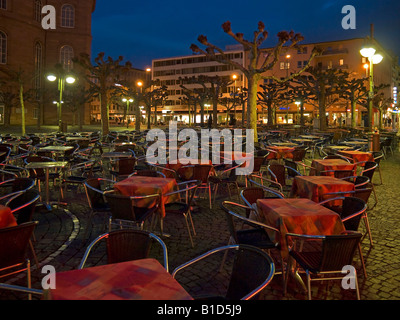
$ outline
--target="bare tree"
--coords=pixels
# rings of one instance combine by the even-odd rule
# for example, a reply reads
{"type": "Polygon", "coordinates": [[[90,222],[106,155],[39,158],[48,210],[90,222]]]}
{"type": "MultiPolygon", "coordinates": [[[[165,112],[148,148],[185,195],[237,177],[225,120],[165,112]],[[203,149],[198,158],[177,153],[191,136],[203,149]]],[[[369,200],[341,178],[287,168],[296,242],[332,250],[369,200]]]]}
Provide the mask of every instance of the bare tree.
{"type": "Polygon", "coordinates": [[[7,80],[7,82],[15,83],[17,85],[18,91],[18,98],[21,109],[21,136],[25,136],[26,132],[25,109],[25,98],[24,96],[25,84],[28,83],[27,77],[24,71],[21,67],[17,70],[5,67],[1,67],[3,68],[0,68],[0,73],[4,74],[7,80]]]}
{"type": "Polygon", "coordinates": [[[324,70],[318,67],[309,67],[304,74],[293,79],[293,83],[300,86],[299,89],[304,91],[308,98],[308,102],[318,108],[319,116],[319,129],[324,132],[327,128],[327,122],[326,111],[328,106],[334,104],[339,100],[339,95],[342,91],[340,84],[344,82],[346,75],[342,70],[334,69],[330,69],[324,70]]]}
{"type": "Polygon", "coordinates": [[[318,50],[314,49],[307,64],[302,69],[282,80],[272,76],[263,75],[268,71],[272,70],[278,61],[282,52],[298,46],[298,43],[304,39],[302,35],[298,33],[284,31],[278,32],[278,42],[273,49],[266,52],[260,47],[268,37],[268,33],[263,22],[258,22],[258,28],[255,32],[251,41],[244,39],[244,33],[234,33],[231,28],[231,23],[228,21],[222,24],[223,31],[229,35],[236,41],[243,46],[244,51],[248,53],[249,64],[245,66],[229,58],[227,54],[220,48],[209,42],[206,36],[202,35],[198,36],[198,41],[207,48],[203,49],[192,43],[191,50],[195,53],[203,54],[212,60],[223,64],[230,65],[239,70],[244,74],[248,81],[248,107],[247,111],[248,127],[254,130],[254,138],[256,142],[258,141],[257,130],[257,100],[258,84],[261,79],[273,79],[278,82],[284,82],[294,78],[307,69],[312,59],[318,54],[318,50]]]}
{"type": "Polygon", "coordinates": [[[268,128],[275,124],[274,118],[273,116],[274,112],[274,108],[275,108],[278,102],[282,100],[282,95],[287,92],[288,86],[284,83],[280,83],[275,81],[266,85],[262,85],[260,86],[262,90],[258,92],[258,102],[263,106],[264,104],[267,108],[268,122],[268,128]]]}
{"type": "Polygon", "coordinates": [[[81,54],[79,58],[74,59],[74,62],[78,63],[86,72],[86,80],[90,85],[90,89],[94,96],[98,96],[100,100],[100,104],[102,128],[102,135],[105,136],[109,133],[109,112],[110,98],[118,87],[115,86],[118,82],[121,76],[121,74],[127,71],[131,68],[131,62],[126,62],[124,66],[120,64],[123,60],[122,56],[115,60],[109,56],[106,60],[105,55],[102,51],[94,60],[94,64],[92,64],[89,54],[81,54]]]}

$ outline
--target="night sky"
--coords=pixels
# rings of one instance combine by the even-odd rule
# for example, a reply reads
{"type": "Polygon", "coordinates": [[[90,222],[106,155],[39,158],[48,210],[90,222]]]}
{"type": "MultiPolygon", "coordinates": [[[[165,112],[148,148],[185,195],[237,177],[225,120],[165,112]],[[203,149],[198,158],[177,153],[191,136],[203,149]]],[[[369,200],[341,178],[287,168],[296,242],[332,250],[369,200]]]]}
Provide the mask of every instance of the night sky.
{"type": "Polygon", "coordinates": [[[93,15],[93,44],[92,53],[94,57],[100,52],[104,52],[108,56],[115,58],[121,55],[137,68],[145,68],[151,65],[151,59],[164,58],[193,54],[189,48],[192,43],[198,44],[197,37],[202,34],[206,35],[209,41],[224,49],[226,45],[235,45],[235,41],[222,31],[221,24],[231,20],[233,32],[244,33],[246,39],[251,39],[259,21],[263,21],[270,36],[264,46],[274,46],[277,40],[276,34],[283,30],[299,32],[306,38],[302,43],[307,43],[365,37],[370,34],[370,24],[374,23],[375,37],[384,47],[393,51],[396,55],[400,57],[400,0],[360,0],[356,1],[340,0],[309,0],[305,1],[293,0],[270,1],[266,0],[232,0],[228,1],[214,0],[175,0],[167,1],[97,0],[96,10],[93,15]],[[342,8],[346,5],[353,5],[356,10],[356,30],[346,30],[342,29],[342,8]]]}

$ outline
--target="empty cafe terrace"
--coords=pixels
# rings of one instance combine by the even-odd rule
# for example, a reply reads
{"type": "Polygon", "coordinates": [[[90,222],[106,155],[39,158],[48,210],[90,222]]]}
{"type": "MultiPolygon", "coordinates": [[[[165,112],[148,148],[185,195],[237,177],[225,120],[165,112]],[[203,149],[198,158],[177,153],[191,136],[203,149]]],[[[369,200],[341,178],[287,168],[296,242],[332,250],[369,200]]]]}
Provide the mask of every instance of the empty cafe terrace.
{"type": "MultiPolygon", "coordinates": [[[[243,130],[242,151],[238,157],[222,136],[218,143],[221,161],[197,161],[193,164],[171,160],[168,146],[165,151],[165,163],[147,160],[146,153],[154,142],[146,140],[148,131],[122,131],[103,136],[98,132],[28,134],[23,137],[10,134],[0,135],[0,300],[194,300],[200,298],[235,300],[400,300],[399,212],[400,162],[399,144],[395,133],[381,131],[379,143],[361,132],[346,130],[324,132],[312,131],[300,135],[284,129],[278,131],[261,130],[252,150],[246,149],[246,134],[243,130]],[[253,162],[252,172],[237,174],[244,164],[239,159],[253,162]]],[[[217,141],[198,141],[198,155],[211,153],[217,141]]],[[[164,129],[165,141],[170,140],[169,131],[164,129]]],[[[179,140],[175,148],[181,148],[185,142],[179,140]]]]}

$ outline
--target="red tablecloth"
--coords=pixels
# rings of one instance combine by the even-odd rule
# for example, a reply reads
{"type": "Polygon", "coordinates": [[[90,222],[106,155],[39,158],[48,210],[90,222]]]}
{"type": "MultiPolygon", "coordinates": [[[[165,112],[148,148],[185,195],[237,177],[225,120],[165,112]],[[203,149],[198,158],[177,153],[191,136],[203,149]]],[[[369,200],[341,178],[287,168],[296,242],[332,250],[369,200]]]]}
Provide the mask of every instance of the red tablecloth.
{"type": "Polygon", "coordinates": [[[143,259],[114,264],[105,265],[64,272],[56,273],[56,289],[50,289],[45,295],[46,299],[59,300],[191,300],[192,298],[182,287],[166,270],[156,259],[143,259]]]}
{"type": "MultiPolygon", "coordinates": [[[[315,168],[315,172],[310,172],[310,174],[320,175],[321,171],[336,170],[356,170],[356,168],[355,164],[350,163],[344,160],[338,159],[327,159],[323,160],[313,160],[311,167],[315,168]]],[[[334,172],[328,174],[331,176],[334,176],[334,172]]]]}
{"type": "Polygon", "coordinates": [[[161,198],[160,213],[162,217],[165,217],[165,204],[171,201],[178,200],[179,196],[173,197],[165,197],[164,195],[171,192],[178,190],[176,179],[157,177],[133,176],[128,178],[114,184],[114,188],[122,194],[129,196],[141,196],[155,194],[160,194],[161,198]]]}
{"type": "Polygon", "coordinates": [[[319,202],[327,199],[321,196],[327,193],[335,192],[348,191],[352,191],[356,188],[353,183],[339,179],[329,176],[296,176],[293,181],[292,187],[290,195],[292,197],[298,196],[297,197],[309,199],[315,202],[319,202]]]}
{"type": "Polygon", "coordinates": [[[1,205],[0,206],[0,228],[5,228],[15,226],[17,226],[17,224],[16,220],[14,216],[11,212],[11,209],[8,207],[1,205]]]}
{"type": "Polygon", "coordinates": [[[372,153],[357,151],[339,151],[338,154],[345,156],[345,157],[353,159],[354,162],[370,161],[374,161],[374,158],[372,153]]]}
{"type": "MultiPolygon", "coordinates": [[[[268,150],[269,149],[276,152],[276,153],[273,152],[272,154],[274,154],[276,159],[287,158],[291,159],[293,158],[293,154],[291,153],[296,149],[292,147],[278,146],[268,146],[268,150]]],[[[271,154],[268,157],[268,159],[271,159],[271,154]]]]}
{"type": "Polygon", "coordinates": [[[286,236],[287,233],[292,233],[308,235],[330,235],[342,233],[345,229],[340,217],[337,213],[308,199],[258,199],[257,206],[261,221],[281,231],[281,246],[283,255],[287,255],[286,236]]]}

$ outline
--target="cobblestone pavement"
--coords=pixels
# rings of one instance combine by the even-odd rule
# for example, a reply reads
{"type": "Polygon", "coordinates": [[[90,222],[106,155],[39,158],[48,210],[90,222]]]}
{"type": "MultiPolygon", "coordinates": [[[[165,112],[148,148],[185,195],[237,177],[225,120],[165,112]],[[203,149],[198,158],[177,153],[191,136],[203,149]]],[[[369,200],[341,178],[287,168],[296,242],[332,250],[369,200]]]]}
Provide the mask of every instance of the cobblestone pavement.
{"type": "MultiPolygon", "coordinates": [[[[375,203],[374,197],[370,196],[368,213],[374,245],[370,246],[368,236],[363,240],[362,246],[368,277],[364,279],[357,254],[355,260],[358,270],[361,300],[398,300],[400,296],[400,256],[399,252],[400,242],[400,195],[399,191],[400,181],[400,154],[397,149],[395,155],[389,157],[381,162],[383,181],[381,186],[378,172],[375,173],[374,180],[379,203],[375,203]]],[[[86,248],[92,240],[107,230],[108,216],[104,213],[96,214],[90,223],[88,219],[88,208],[84,194],[80,191],[71,190],[66,193],[68,205],[65,210],[55,209],[50,212],[37,210],[33,218],[40,222],[35,232],[36,240],[34,244],[40,265],[38,270],[32,261],[33,287],[40,289],[42,276],[41,269],[44,265],[53,265],[58,272],[70,270],[77,267],[86,248]]],[[[162,238],[168,247],[170,270],[183,263],[211,249],[228,244],[229,235],[224,213],[217,205],[211,210],[207,207],[208,199],[198,199],[197,203],[201,209],[193,213],[193,218],[196,229],[195,246],[191,247],[183,217],[167,216],[164,230],[172,236],[162,238]]],[[[271,283],[262,293],[259,298],[265,300],[305,300],[306,296],[295,283],[290,282],[287,295],[283,297],[281,276],[276,274],[271,283]]],[[[313,285],[313,300],[355,300],[355,291],[341,289],[340,281],[313,285]]],[[[28,295],[3,290],[0,294],[0,300],[25,300],[28,295]]],[[[185,285],[189,292],[196,293],[201,286],[200,279],[186,279],[185,285]]],[[[96,263],[104,259],[104,250],[100,247],[91,255],[88,264],[96,263]]],[[[25,286],[26,279],[22,274],[9,281],[25,286]]],[[[154,255],[159,257],[160,253],[154,247],[154,255]]],[[[225,200],[222,195],[217,201],[225,200]]],[[[206,282],[212,282],[205,276],[206,282]]]]}

